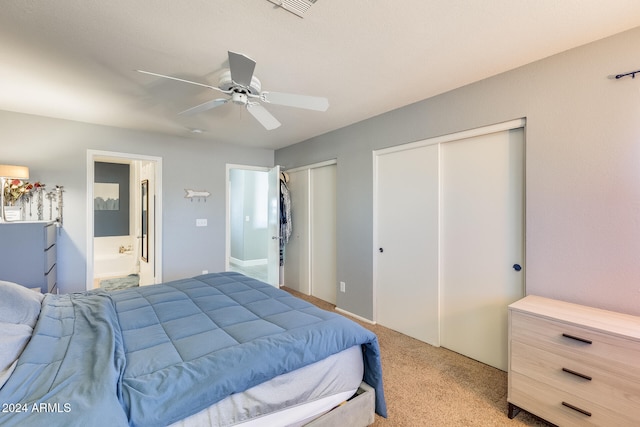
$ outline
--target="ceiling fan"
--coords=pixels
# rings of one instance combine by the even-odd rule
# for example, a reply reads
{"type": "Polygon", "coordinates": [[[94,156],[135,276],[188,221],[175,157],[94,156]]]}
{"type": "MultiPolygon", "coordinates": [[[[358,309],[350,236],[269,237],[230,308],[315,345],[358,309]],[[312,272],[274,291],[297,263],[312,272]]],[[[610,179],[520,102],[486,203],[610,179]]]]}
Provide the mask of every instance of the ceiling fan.
{"type": "Polygon", "coordinates": [[[209,88],[229,96],[228,97],[211,100],[183,111],[178,114],[190,115],[213,109],[229,102],[240,105],[244,105],[249,113],[269,131],[282,125],[260,102],[319,111],[327,111],[329,104],[327,98],[285,93],[262,91],[259,79],[253,74],[256,62],[243,54],[228,51],[229,63],[229,68],[220,75],[218,86],[215,86],[142,70],[137,71],[146,74],[209,88]]]}

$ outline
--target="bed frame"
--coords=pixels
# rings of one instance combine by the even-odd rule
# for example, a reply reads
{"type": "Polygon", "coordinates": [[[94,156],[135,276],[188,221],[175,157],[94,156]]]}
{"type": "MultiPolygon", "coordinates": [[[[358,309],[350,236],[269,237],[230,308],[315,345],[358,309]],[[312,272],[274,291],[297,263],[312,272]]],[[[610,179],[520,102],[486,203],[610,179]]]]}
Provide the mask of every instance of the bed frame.
{"type": "Polygon", "coordinates": [[[375,419],[375,390],[363,381],[357,392],[352,398],[328,412],[305,425],[305,427],[333,427],[337,425],[341,425],[353,427],[365,427],[374,423],[375,419]]]}

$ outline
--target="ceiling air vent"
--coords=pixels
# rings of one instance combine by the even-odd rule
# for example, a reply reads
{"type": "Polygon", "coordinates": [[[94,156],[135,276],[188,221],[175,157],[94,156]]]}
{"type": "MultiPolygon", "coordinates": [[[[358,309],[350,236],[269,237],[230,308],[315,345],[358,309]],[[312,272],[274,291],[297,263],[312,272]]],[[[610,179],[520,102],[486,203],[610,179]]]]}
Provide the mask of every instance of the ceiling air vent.
{"type": "Polygon", "coordinates": [[[312,5],[316,3],[317,0],[269,0],[270,2],[275,4],[290,12],[295,14],[300,17],[304,17],[304,15],[312,5]]]}

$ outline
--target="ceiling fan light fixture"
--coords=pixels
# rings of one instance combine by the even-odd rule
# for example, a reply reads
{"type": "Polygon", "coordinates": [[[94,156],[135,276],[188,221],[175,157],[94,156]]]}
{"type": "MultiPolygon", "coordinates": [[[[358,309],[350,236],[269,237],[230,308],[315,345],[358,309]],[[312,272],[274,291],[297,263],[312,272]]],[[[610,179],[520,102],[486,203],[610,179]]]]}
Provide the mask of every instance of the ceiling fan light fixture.
{"type": "Polygon", "coordinates": [[[235,104],[242,105],[246,105],[248,100],[248,98],[246,94],[237,92],[233,92],[232,95],[232,102],[235,104]]]}

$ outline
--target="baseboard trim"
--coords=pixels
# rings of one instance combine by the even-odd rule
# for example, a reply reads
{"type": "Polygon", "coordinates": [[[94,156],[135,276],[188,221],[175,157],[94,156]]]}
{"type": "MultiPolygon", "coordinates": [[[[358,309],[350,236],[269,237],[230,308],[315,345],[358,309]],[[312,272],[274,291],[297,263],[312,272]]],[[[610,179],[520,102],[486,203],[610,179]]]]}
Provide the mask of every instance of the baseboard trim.
{"type": "Polygon", "coordinates": [[[266,265],[268,261],[267,259],[242,260],[231,257],[230,256],[229,263],[241,267],[246,267],[262,265],[266,265]]]}
{"type": "Polygon", "coordinates": [[[335,311],[336,311],[342,314],[349,316],[366,323],[368,324],[375,325],[378,323],[376,322],[371,320],[352,313],[340,308],[336,307],[335,306],[335,311]]]}

